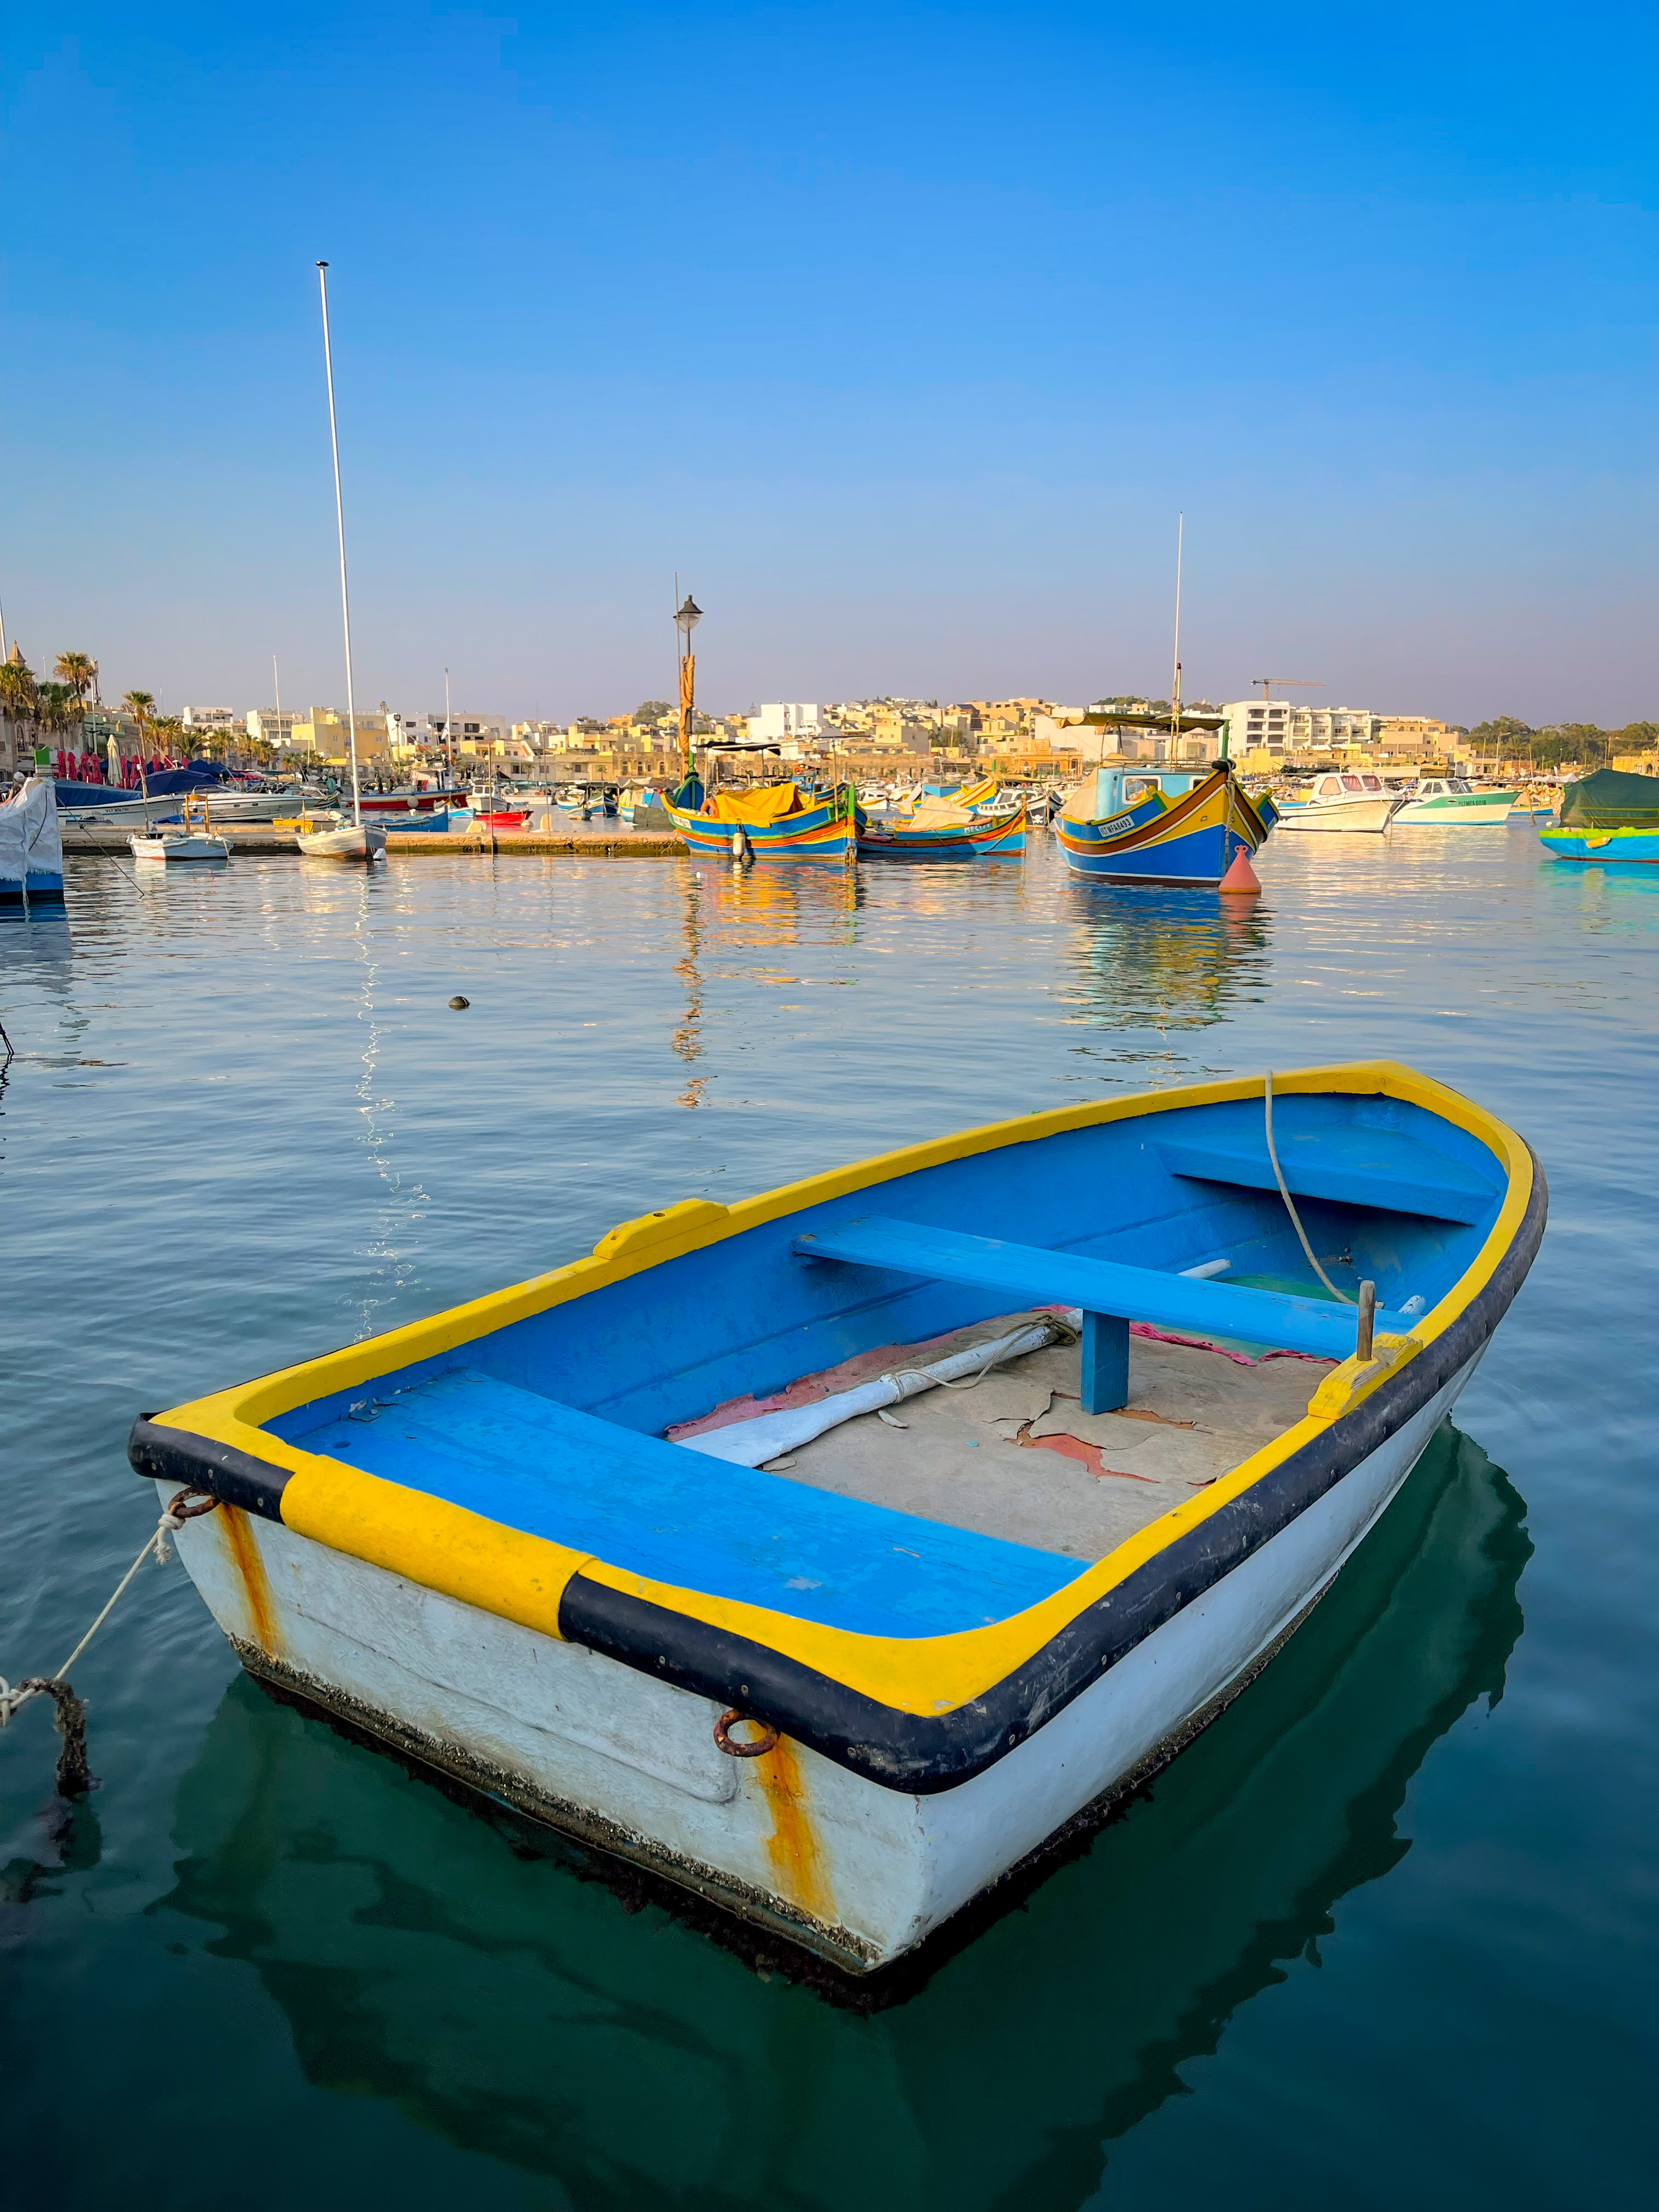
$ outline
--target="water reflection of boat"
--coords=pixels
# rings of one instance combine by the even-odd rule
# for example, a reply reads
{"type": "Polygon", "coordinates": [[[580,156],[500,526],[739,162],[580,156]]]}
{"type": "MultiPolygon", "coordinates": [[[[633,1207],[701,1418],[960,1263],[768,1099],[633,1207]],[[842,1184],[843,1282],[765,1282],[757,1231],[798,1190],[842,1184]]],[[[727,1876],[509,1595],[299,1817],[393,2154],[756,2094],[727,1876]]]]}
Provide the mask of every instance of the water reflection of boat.
{"type": "Polygon", "coordinates": [[[1191,1028],[1219,1021],[1242,990],[1266,989],[1271,909],[1256,902],[1218,901],[1207,891],[1157,886],[1138,888],[1099,885],[1074,892],[1078,926],[1061,940],[1058,994],[1073,1010],[1068,1018],[1110,1031],[1191,1028]]]}
{"type": "Polygon", "coordinates": [[[1497,1701],[1522,1622],[1516,1587],[1529,1553],[1521,1498],[1474,1443],[1443,1428],[1394,1505],[1285,1652],[1141,1801],[1033,1886],[1012,1884],[991,1911],[1023,1907],[957,1955],[937,1950],[884,1984],[830,1986],[860,2011],[820,2003],[776,1971],[793,1964],[775,1946],[759,1975],[703,1940],[695,1902],[626,1872],[613,1893],[606,1863],[501,1813],[487,1821],[409,1778],[394,1759],[313,1723],[241,1677],[228,1691],[175,1802],[176,1882],[157,1910],[197,1926],[212,1958],[252,1969],[312,2085],[395,2107],[444,2140],[532,2175],[556,2175],[569,2201],[592,2209],[684,2201],[841,2206],[884,2173],[884,2199],[951,2209],[1088,2201],[1102,2183],[1107,2146],[1186,2086],[1176,2069],[1218,2048],[1231,2019],[1329,1935],[1343,1898],[1389,1874],[1407,1849],[1398,1815],[1424,1757],[1479,1698],[1497,1701]],[[965,2053],[994,2098],[963,2098],[965,2053]]]}

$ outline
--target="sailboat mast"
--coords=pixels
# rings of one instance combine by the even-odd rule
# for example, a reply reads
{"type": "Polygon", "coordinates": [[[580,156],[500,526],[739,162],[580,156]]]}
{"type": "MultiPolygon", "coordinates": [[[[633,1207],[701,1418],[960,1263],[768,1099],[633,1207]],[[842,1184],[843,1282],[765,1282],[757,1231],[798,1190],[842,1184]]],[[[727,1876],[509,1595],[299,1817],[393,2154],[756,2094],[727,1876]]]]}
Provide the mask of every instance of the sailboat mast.
{"type": "Polygon", "coordinates": [[[1184,528],[1183,513],[1178,515],[1176,580],[1176,583],[1170,758],[1173,763],[1178,757],[1182,696],[1182,672],[1180,635],[1182,558],[1184,528]]]}
{"type": "Polygon", "coordinates": [[[327,262],[319,260],[325,365],[337,507],[337,526],[338,536],[354,824],[361,825],[361,799],[355,723],[355,708],[343,517],[326,287],[327,262]]]}

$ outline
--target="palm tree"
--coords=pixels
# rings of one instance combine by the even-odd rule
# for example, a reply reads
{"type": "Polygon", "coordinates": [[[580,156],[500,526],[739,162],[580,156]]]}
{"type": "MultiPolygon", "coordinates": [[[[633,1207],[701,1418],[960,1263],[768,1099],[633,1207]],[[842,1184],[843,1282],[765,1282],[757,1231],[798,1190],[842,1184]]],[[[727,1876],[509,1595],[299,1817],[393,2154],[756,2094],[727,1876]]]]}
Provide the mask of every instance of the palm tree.
{"type": "Polygon", "coordinates": [[[70,686],[83,706],[88,691],[94,686],[98,672],[96,662],[84,652],[67,651],[58,655],[54,667],[54,674],[57,678],[70,686]]]}
{"type": "Polygon", "coordinates": [[[9,654],[0,665],[0,713],[15,726],[35,722],[37,714],[37,699],[34,678],[15,643],[9,654]]]}
{"type": "Polygon", "coordinates": [[[124,695],[122,704],[137,725],[141,752],[143,748],[143,739],[153,719],[155,702],[154,696],[146,691],[134,690],[124,695]]]}

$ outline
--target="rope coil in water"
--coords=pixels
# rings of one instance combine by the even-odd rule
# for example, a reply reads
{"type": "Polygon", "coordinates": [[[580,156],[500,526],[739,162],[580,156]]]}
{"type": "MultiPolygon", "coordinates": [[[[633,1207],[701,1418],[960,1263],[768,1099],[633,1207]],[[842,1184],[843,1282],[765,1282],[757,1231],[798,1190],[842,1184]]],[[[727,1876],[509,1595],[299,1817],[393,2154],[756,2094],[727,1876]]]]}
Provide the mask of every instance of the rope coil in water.
{"type": "Polygon", "coordinates": [[[57,1789],[65,1797],[85,1795],[94,1784],[87,1762],[85,1709],[67,1677],[149,1556],[163,1563],[168,1556],[167,1536],[182,1528],[187,1520],[215,1510],[219,1499],[185,1488],[173,1498],[104,1607],[54,1675],[24,1678],[15,1687],[0,1675],[0,1729],[7,1725],[17,1711],[36,1695],[50,1695],[56,1708],[55,1725],[65,1741],[58,1760],[57,1789]],[[203,1498],[198,1504],[185,1504],[193,1496],[203,1498]]]}

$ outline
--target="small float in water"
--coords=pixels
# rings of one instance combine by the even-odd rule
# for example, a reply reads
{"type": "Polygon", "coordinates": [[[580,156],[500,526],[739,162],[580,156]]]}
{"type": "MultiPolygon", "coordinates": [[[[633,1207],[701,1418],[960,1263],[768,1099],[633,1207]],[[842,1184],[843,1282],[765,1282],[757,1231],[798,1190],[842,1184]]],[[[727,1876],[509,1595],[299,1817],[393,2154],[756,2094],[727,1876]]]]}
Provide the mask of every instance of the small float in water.
{"type": "Polygon", "coordinates": [[[1527,1144],[1478,1106],[1402,1066],[1374,1062],[1111,1099],[943,1138],[734,1205],[692,1200],[618,1226],[587,1257],[443,1315],[136,1422],[129,1455],[168,1498],[185,1484],[220,1501],[179,1532],[179,1554],[246,1668],[436,1769],[684,1885],[859,1974],[898,1958],[1074,1820],[1171,1758],[1279,1648],[1383,1510],[1456,1399],[1527,1273],[1545,1225],[1545,1179],[1527,1144]]]}

